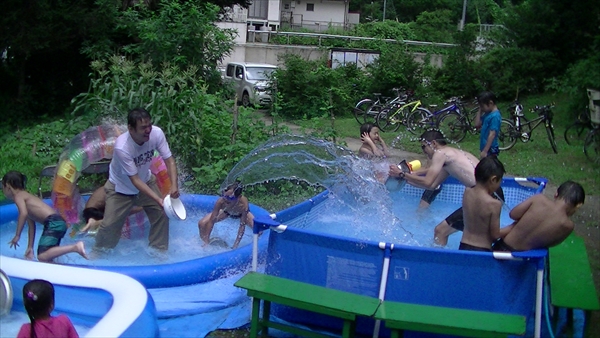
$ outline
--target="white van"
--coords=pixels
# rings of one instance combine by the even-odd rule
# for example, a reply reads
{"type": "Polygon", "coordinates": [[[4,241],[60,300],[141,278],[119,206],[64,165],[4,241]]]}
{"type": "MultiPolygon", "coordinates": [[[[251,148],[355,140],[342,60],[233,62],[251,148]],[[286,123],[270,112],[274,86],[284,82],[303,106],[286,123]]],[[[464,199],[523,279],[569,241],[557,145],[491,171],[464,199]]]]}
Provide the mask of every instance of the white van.
{"type": "Polygon", "coordinates": [[[252,104],[261,105],[270,105],[272,102],[272,97],[269,88],[269,81],[273,72],[277,69],[277,66],[269,64],[237,62],[231,62],[227,64],[223,78],[227,82],[232,83],[239,99],[244,107],[252,104]]]}

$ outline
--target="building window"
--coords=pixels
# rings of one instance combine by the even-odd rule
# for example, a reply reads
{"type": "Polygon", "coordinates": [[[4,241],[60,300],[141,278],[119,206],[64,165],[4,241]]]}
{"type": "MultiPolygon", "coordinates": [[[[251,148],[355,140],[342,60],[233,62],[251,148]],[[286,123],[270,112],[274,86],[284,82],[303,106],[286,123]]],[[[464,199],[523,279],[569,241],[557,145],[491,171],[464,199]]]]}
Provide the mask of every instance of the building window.
{"type": "Polygon", "coordinates": [[[307,3],[306,11],[312,11],[310,12],[314,11],[314,4],[312,3],[307,3]]]}
{"type": "Polygon", "coordinates": [[[290,5],[291,4],[288,3],[284,4],[284,8],[285,10],[289,10],[290,9],[290,5]]]}

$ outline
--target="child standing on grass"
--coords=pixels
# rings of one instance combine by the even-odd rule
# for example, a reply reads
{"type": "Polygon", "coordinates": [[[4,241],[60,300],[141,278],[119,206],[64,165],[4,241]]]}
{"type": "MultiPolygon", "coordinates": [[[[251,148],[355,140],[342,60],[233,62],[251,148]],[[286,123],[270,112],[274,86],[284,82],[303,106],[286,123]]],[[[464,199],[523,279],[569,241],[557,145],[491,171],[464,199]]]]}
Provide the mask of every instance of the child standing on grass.
{"type": "Polygon", "coordinates": [[[19,246],[19,242],[22,231],[26,221],[28,224],[28,245],[25,254],[26,259],[34,259],[33,248],[36,228],[35,222],[44,223],[44,230],[38,244],[38,249],[37,256],[39,261],[44,262],[52,262],[54,258],[68,253],[75,252],[87,259],[87,255],[85,251],[84,244],[80,241],[75,244],[59,247],[61,240],[65,234],[67,229],[67,225],[64,219],[38,197],[31,194],[25,190],[25,179],[24,175],[16,171],[9,171],[2,179],[2,187],[4,195],[9,199],[14,201],[18,209],[18,214],[17,227],[15,236],[9,243],[11,248],[19,246]]]}
{"type": "Polygon", "coordinates": [[[78,338],[79,336],[69,318],[65,315],[60,315],[56,317],[51,316],[51,312],[53,311],[55,302],[55,294],[53,285],[47,281],[38,279],[30,281],[23,286],[23,304],[30,319],[30,323],[23,324],[16,338],[51,338],[78,338]]]}
{"type": "Polygon", "coordinates": [[[501,114],[496,104],[496,97],[494,93],[490,92],[482,92],[478,98],[480,108],[477,113],[475,120],[476,126],[481,127],[480,138],[480,159],[489,156],[498,156],[499,152],[498,135],[500,131],[501,123],[501,114]]]}
{"type": "Polygon", "coordinates": [[[463,197],[462,205],[463,211],[464,229],[459,248],[459,250],[484,251],[491,251],[492,244],[495,240],[503,235],[500,229],[500,215],[503,202],[493,197],[493,193],[500,187],[505,170],[502,164],[496,157],[485,157],[475,166],[475,178],[476,182],[475,186],[466,188],[463,197]]]}

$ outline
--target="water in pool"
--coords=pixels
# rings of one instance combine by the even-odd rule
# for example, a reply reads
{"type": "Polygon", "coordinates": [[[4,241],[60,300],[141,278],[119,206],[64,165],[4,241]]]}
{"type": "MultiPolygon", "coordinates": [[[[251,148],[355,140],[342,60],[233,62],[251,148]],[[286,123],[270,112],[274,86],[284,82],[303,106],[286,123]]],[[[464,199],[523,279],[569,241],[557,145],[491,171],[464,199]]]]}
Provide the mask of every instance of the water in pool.
{"type": "MultiPolygon", "coordinates": [[[[187,220],[183,221],[170,221],[170,245],[167,253],[161,253],[148,247],[148,239],[149,224],[140,225],[133,225],[131,238],[122,238],[114,249],[98,255],[92,255],[89,261],[76,254],[69,254],[57,258],[56,262],[64,264],[78,264],[103,266],[146,265],[165,264],[191,260],[224,252],[229,250],[235,239],[239,225],[239,220],[233,219],[227,219],[215,225],[211,237],[218,237],[223,239],[230,247],[225,247],[213,245],[203,246],[199,237],[197,221],[210,211],[189,207],[187,220]]],[[[20,239],[19,245],[16,250],[4,244],[0,246],[0,253],[8,257],[23,258],[27,245],[27,229],[24,229],[20,239]]],[[[85,243],[86,251],[90,254],[95,242],[95,237],[78,235],[72,238],[67,233],[60,244],[65,245],[81,240],[85,243]]],[[[0,227],[0,243],[8,243],[15,234],[16,222],[12,221],[0,227]]],[[[252,230],[248,227],[240,244],[242,246],[252,242],[252,230]]],[[[37,225],[35,245],[36,249],[43,229],[42,225],[37,225]]]]}

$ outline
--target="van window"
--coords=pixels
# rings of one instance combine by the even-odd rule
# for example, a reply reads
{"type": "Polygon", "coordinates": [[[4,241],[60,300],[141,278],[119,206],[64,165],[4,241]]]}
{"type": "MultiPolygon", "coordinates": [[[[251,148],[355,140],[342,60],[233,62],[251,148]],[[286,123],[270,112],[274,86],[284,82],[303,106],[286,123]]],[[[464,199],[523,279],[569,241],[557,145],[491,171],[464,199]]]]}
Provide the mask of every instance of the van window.
{"type": "Polygon", "coordinates": [[[237,66],[235,70],[235,76],[236,78],[240,78],[240,75],[244,74],[243,73],[243,68],[241,66],[237,66]]]}
{"type": "Polygon", "coordinates": [[[233,77],[234,67],[234,65],[227,65],[226,72],[226,76],[231,77],[233,77]]]}

